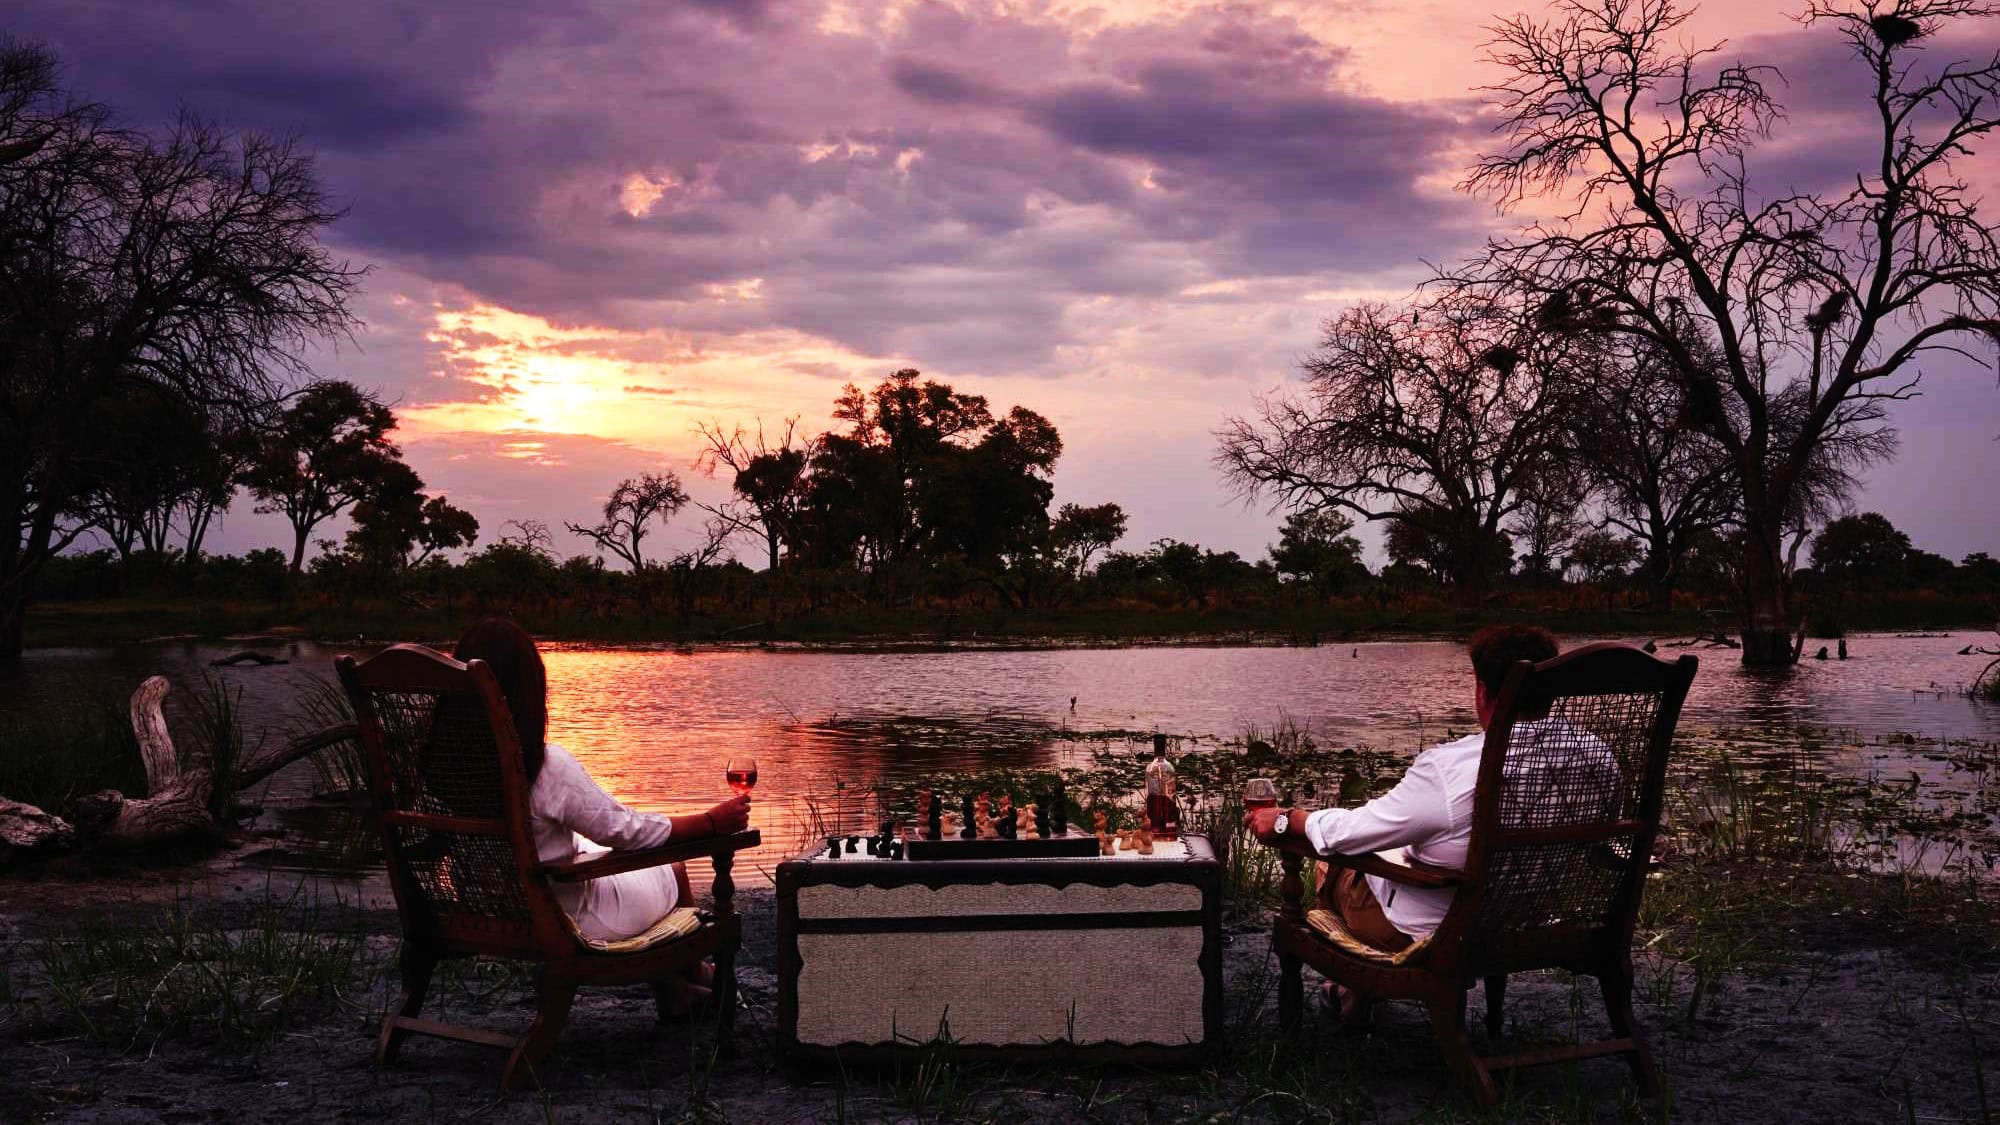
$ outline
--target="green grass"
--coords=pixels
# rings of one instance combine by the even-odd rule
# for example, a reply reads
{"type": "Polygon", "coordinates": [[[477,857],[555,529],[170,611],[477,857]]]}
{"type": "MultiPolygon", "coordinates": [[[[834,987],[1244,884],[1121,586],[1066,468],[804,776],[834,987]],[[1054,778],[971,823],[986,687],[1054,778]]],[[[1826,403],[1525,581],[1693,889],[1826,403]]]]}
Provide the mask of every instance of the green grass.
{"type": "Polygon", "coordinates": [[[346,921],[347,905],[302,882],[287,894],[267,893],[234,920],[219,907],[182,893],[168,910],[139,923],[86,920],[70,932],[29,943],[25,952],[38,970],[40,1018],[100,1045],[132,1050],[170,1036],[213,1042],[232,1048],[257,1048],[299,1021],[326,1012],[357,980],[362,967],[363,937],[346,921]]]}

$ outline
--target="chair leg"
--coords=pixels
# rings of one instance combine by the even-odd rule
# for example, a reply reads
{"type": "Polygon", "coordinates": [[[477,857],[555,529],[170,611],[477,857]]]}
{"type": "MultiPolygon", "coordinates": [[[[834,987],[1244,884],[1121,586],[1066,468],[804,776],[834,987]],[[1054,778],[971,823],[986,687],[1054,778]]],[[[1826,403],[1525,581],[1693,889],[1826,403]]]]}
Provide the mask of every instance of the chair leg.
{"type": "Polygon", "coordinates": [[[1279,957],[1280,973],[1278,992],[1279,1024],[1282,1030],[1289,1032],[1296,1031],[1302,1023],[1304,1006],[1302,963],[1298,957],[1280,953],[1279,957]]]}
{"type": "Polygon", "coordinates": [[[396,1017],[413,1018],[419,1014],[438,960],[428,949],[405,943],[400,958],[401,991],[389,1017],[383,1020],[375,1059],[378,1065],[386,1064],[394,1059],[410,1033],[396,1025],[396,1017]]]}
{"type": "Polygon", "coordinates": [[[735,1058],[734,1037],[738,991],[736,968],[737,943],[724,941],[713,954],[714,973],[713,994],[716,1007],[717,1031],[717,1050],[723,1058],[735,1058]]]}
{"type": "Polygon", "coordinates": [[[1464,1027],[1465,996],[1461,993],[1437,995],[1427,998],[1426,1005],[1446,1063],[1482,1108],[1492,1109],[1497,1103],[1497,1092],[1489,1072],[1473,1052],[1464,1027]]]}
{"type": "Polygon", "coordinates": [[[550,1053],[560,1033],[574,999],[576,984],[550,967],[545,969],[541,984],[537,1014],[510,1054],[502,1076],[502,1087],[522,1090],[536,1081],[534,1070],[550,1053]]]}
{"type": "Polygon", "coordinates": [[[1489,1035],[1497,1039],[1501,1035],[1504,1024],[1504,1003],[1507,978],[1506,974],[1496,974],[1484,978],[1484,986],[1486,1009],[1486,1028],[1489,1035]]]}
{"type": "Polygon", "coordinates": [[[1607,1009],[1607,1017],[1615,1036],[1630,1039],[1634,1046],[1627,1058],[1643,1094],[1648,1097],[1658,1097],[1663,1090],[1663,1083],[1643,1033],[1634,1016],[1632,1005],[1633,974],[1628,962],[1619,962],[1598,976],[1607,1009]]]}

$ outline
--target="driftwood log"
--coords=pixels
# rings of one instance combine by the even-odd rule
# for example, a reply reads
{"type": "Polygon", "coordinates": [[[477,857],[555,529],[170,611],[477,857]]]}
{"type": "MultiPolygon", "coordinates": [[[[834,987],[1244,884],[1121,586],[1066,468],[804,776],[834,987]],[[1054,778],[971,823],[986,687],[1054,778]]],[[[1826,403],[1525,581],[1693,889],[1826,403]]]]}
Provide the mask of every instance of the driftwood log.
{"type": "Polygon", "coordinates": [[[16,859],[40,853],[69,850],[76,845],[76,832],[69,823],[34,806],[0,797],[0,867],[16,859]]]}
{"type": "MultiPolygon", "coordinates": [[[[0,863],[17,852],[74,847],[81,842],[119,846],[147,845],[191,834],[204,834],[221,839],[227,826],[215,816],[215,769],[208,748],[176,749],[165,719],[162,705],[172,686],[164,676],[154,676],[144,681],[131,698],[130,717],[147,779],[147,793],[131,798],[116,790],[105,790],[76,800],[76,828],[39,808],[0,798],[0,863]]],[[[273,747],[260,749],[236,764],[230,774],[232,794],[264,780],[282,768],[314,752],[357,737],[357,728],[350,723],[331,726],[273,747]]]]}
{"type": "Polygon", "coordinates": [[[283,665],[288,664],[289,660],[246,649],[211,661],[211,666],[224,667],[246,664],[261,666],[283,665]]]}

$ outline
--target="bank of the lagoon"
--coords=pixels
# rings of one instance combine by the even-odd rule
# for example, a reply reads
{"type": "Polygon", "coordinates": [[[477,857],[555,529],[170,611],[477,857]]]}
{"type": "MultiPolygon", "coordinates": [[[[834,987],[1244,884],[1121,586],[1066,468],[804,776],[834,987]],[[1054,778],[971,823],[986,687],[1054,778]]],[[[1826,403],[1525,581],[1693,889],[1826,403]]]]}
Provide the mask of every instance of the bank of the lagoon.
{"type": "MultiPolygon", "coordinates": [[[[1650,610],[1640,601],[1587,588],[1512,591],[1470,615],[1437,594],[1376,595],[1167,605],[1136,598],[1044,608],[1000,608],[972,602],[958,609],[942,603],[909,608],[847,608],[846,599],[812,612],[787,612],[774,619],[760,607],[683,617],[667,602],[572,605],[560,599],[486,603],[470,597],[414,599],[308,596],[281,599],[148,596],[38,602],[26,620],[29,647],[118,644],[167,635],[211,639],[273,631],[334,642],[363,637],[449,637],[486,612],[505,611],[542,638],[584,643],[875,645],[1114,645],[1212,642],[1304,645],[1399,637],[1463,637],[1483,624],[1529,620],[1574,635],[1690,636],[1734,629],[1734,612],[1728,599],[1678,598],[1672,611],[1650,610]]],[[[1907,632],[1990,628],[2000,610],[1991,594],[1915,591],[1845,596],[1805,614],[1814,637],[1849,631],[1907,632]]]]}
{"type": "MultiPolygon", "coordinates": [[[[331,779],[301,763],[251,795],[262,809],[233,848],[141,856],[71,855],[0,874],[0,1119],[106,1120],[176,1117],[269,1120],[351,1114],[543,1120],[1453,1120],[1468,1116],[1417,1010],[1393,1003],[1358,1037],[1317,1019],[1298,1043],[1278,1041],[1266,927],[1276,865],[1239,841],[1228,894],[1227,1057],[1189,1072],[966,1066],[923,1054],[899,1070],[788,1075],[772,1064],[774,934],[766,873],[819,816],[866,821],[925,781],[960,787],[1067,768],[1075,795],[1124,796],[1153,730],[1172,735],[1192,795],[1226,795],[1246,768],[1274,773],[1300,793],[1358,795],[1391,783],[1411,750],[1472,725],[1461,645],[1409,640],[1301,647],[1082,647],[903,651],[555,645],[550,653],[552,732],[625,800],[671,812],[717,799],[723,758],[745,749],[760,758],[757,820],[771,844],[742,864],[749,921],[743,1052],[718,1059],[702,1031],[654,1027],[647,994],[587,989],[542,1094],[497,1097],[488,1052],[420,1043],[390,1072],[370,1067],[374,1023],[393,993],[396,927],[369,834],[348,803],[315,797],[331,779]]],[[[1670,1108],[1637,1102],[1623,1066],[1606,1062],[1524,1072],[1504,1120],[1979,1120],[1989,1112],[2000,975],[1993,818],[2000,812],[2000,710],[1961,691],[1985,662],[1957,652],[1991,634],[1851,635],[1848,656],[1777,673],[1745,671],[1727,650],[1709,648],[1683,723],[1668,816],[1672,842],[1648,893],[1639,936],[1642,1010],[1674,1087],[1670,1108]]],[[[0,734],[42,716],[42,739],[86,738],[87,724],[50,732],[46,716],[67,702],[111,700],[157,671],[189,692],[208,675],[240,694],[251,727],[310,723],[308,682],[349,646],[280,638],[33,650],[25,679],[0,691],[0,734]],[[216,669],[210,662],[246,646],[286,664],[216,669]]],[[[1591,984],[1543,973],[1510,984],[1507,1045],[1599,1032],[1591,984]]],[[[458,965],[442,987],[447,1016],[520,1023],[530,984],[510,968],[458,965]]]]}

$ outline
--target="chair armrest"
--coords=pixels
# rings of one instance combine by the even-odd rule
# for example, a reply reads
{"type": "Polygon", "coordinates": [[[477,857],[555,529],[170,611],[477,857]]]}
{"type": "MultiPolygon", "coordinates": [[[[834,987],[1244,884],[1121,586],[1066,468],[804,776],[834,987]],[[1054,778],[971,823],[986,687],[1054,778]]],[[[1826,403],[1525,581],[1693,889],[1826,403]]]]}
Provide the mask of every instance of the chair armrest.
{"type": "Polygon", "coordinates": [[[1335,853],[1317,856],[1331,866],[1350,868],[1365,874],[1378,876],[1403,885],[1429,889],[1443,889],[1455,887],[1463,881],[1463,871],[1414,862],[1399,863],[1372,853],[1352,855],[1335,853]]]}
{"type": "Polygon", "coordinates": [[[1353,854],[1319,853],[1308,842],[1288,835],[1269,846],[1279,851],[1303,859],[1320,861],[1333,866],[1349,868],[1406,885],[1432,889],[1442,889],[1456,886],[1464,879],[1462,871],[1415,862],[1399,863],[1372,853],[1353,854]]]}
{"type": "Polygon", "coordinates": [[[709,836],[687,841],[670,841],[656,848],[617,852],[586,860],[541,865],[540,872],[556,882],[572,882],[596,878],[698,858],[720,858],[761,844],[761,834],[756,828],[723,836],[709,836]]]}

